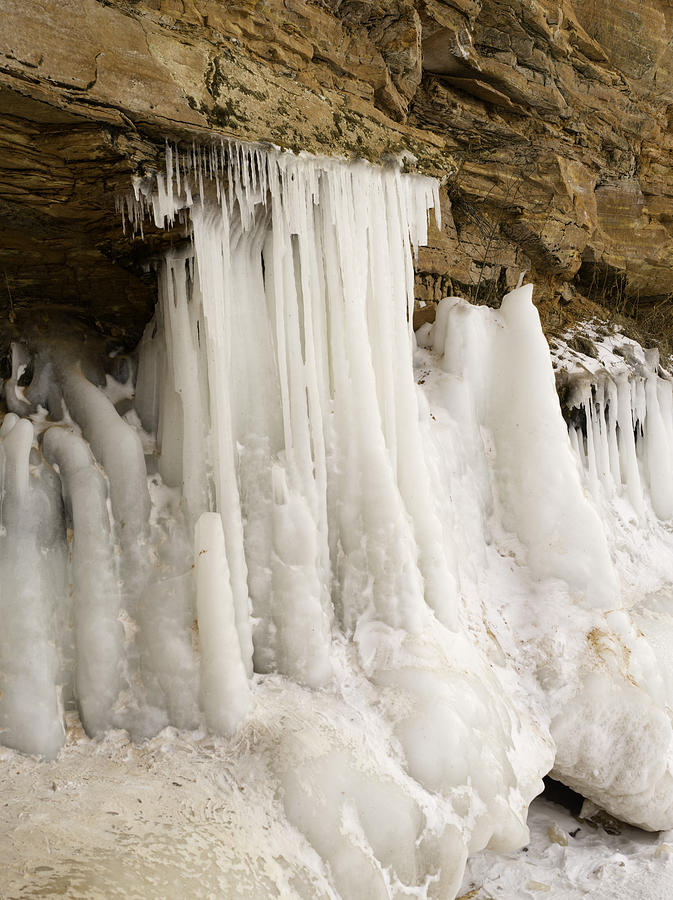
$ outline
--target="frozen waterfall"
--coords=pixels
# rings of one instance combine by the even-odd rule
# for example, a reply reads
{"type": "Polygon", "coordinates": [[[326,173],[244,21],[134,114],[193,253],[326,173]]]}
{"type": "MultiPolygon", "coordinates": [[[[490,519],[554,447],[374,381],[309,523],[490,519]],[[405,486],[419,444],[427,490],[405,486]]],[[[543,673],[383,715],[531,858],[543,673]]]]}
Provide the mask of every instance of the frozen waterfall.
{"type": "Polygon", "coordinates": [[[0,586],[4,625],[0,632],[0,728],[5,746],[54,759],[66,739],[65,717],[76,712],[90,738],[123,728],[138,742],[173,726],[197,741],[212,733],[258,763],[282,800],[282,814],[326,867],[329,888],[345,898],[455,897],[467,855],[487,847],[503,851],[526,843],[526,811],[548,770],[628,821],[654,828],[673,826],[673,666],[660,634],[673,634],[673,540],[666,524],[673,516],[673,395],[670,376],[639,350],[592,362],[559,343],[553,358],[564,379],[568,423],[562,418],[550,355],[528,284],[506,295],[499,312],[449,297],[440,303],[435,323],[412,335],[414,252],[427,239],[427,211],[440,208],[435,180],[370,166],[226,143],[184,152],[168,146],[165,172],[137,181],[120,208],[136,230],[151,215],[157,228],[185,227],[191,239],[166,252],[158,270],[160,303],[133,356],[102,359],[95,342],[32,330],[14,344],[0,435],[0,586]]]}

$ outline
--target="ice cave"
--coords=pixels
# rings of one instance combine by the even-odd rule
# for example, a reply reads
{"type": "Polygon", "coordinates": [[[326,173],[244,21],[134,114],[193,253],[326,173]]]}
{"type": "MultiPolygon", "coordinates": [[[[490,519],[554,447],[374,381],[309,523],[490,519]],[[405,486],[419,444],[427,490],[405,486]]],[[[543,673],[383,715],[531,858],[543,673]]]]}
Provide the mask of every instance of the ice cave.
{"type": "MultiPolygon", "coordinates": [[[[545,339],[525,274],[496,309],[449,296],[440,301],[435,320],[413,331],[414,256],[427,239],[428,215],[439,216],[438,180],[360,161],[347,162],[222,139],[188,146],[166,141],[165,168],[133,179],[117,198],[118,225],[140,235],[146,224],[182,236],[152,261],[160,299],[135,351],[110,355],[83,328],[26,320],[10,347],[0,432],[1,532],[0,728],[3,765],[22,777],[100,766],[99,803],[127,803],[123,791],[145,791],[141,776],[122,786],[106,780],[106,766],[160,770],[174,792],[207,771],[210,789],[193,787],[191,804],[221,804],[227,821],[165,823],[164,839],[137,827],[133,871],[115,871],[111,846],[71,860],[68,896],[454,898],[460,891],[467,859],[486,848],[504,855],[528,843],[527,811],[548,773],[621,821],[652,831],[673,828],[673,678],[671,592],[673,581],[673,376],[653,352],[621,334],[594,330],[595,357],[545,339]]],[[[48,867],[38,896],[60,895],[58,870],[48,867]]]]}

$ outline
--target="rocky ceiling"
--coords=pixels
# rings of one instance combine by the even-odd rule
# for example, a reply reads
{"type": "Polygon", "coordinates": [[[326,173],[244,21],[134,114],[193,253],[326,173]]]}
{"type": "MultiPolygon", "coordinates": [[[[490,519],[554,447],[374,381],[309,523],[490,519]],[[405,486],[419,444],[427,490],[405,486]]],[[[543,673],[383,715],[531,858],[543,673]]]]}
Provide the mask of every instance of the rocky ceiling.
{"type": "Polygon", "coordinates": [[[137,338],[154,302],[154,277],[146,267],[162,242],[182,239],[182,234],[156,235],[141,243],[123,235],[114,197],[128,188],[133,171],[160,166],[164,140],[207,140],[214,134],[271,142],[286,148],[380,160],[404,154],[417,168],[447,178],[443,199],[444,227],[419,258],[418,295],[431,300],[457,289],[481,301],[515,281],[521,268],[530,269],[551,307],[582,291],[608,303],[618,302],[661,304],[673,293],[673,6],[663,0],[407,0],[0,0],[0,301],[7,330],[23,317],[68,312],[127,345],[137,338]]]}
{"type": "Polygon", "coordinates": [[[154,305],[155,285],[150,263],[160,244],[182,239],[182,233],[159,235],[150,227],[143,241],[124,235],[114,199],[129,190],[133,172],[160,167],[165,139],[206,141],[214,134],[271,142],[291,148],[383,159],[389,154],[412,153],[422,167],[440,173],[452,167],[442,139],[401,124],[403,102],[382,57],[362,30],[354,38],[328,10],[310,3],[204,3],[146,3],[69,0],[54,2],[2,0],[3,26],[0,37],[0,297],[6,330],[24,318],[67,313],[126,344],[136,340],[154,305]],[[289,65],[311,59],[307,80],[298,81],[289,65]],[[317,50],[300,34],[303,27],[314,32],[324,60],[312,62],[317,50]]]}
{"type": "Polygon", "coordinates": [[[113,131],[64,110],[36,101],[9,90],[0,90],[0,304],[6,325],[20,327],[27,314],[34,319],[57,313],[75,316],[111,336],[132,340],[153,309],[155,297],[154,277],[138,259],[138,249],[123,233],[120,216],[115,212],[115,195],[128,189],[132,166],[125,148],[121,151],[113,131]]]}

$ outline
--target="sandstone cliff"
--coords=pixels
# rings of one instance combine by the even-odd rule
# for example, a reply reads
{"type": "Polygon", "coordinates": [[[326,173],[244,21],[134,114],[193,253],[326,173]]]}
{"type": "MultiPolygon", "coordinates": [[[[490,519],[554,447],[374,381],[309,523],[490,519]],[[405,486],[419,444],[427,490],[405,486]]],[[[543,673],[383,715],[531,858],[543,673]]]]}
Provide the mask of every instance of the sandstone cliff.
{"type": "Polygon", "coordinates": [[[199,141],[214,133],[321,153],[364,157],[379,161],[405,153],[409,164],[444,177],[443,228],[418,258],[418,297],[431,301],[453,291],[466,292],[479,302],[490,302],[526,268],[540,286],[547,326],[554,329],[582,309],[582,296],[637,317],[655,331],[671,294],[673,159],[673,7],[665,0],[560,0],[236,0],[0,0],[4,24],[0,36],[0,303],[12,321],[26,308],[74,311],[111,334],[134,339],[154,300],[153,277],[144,270],[154,242],[140,245],[122,236],[113,201],[134,170],[159,166],[165,138],[199,141]]]}

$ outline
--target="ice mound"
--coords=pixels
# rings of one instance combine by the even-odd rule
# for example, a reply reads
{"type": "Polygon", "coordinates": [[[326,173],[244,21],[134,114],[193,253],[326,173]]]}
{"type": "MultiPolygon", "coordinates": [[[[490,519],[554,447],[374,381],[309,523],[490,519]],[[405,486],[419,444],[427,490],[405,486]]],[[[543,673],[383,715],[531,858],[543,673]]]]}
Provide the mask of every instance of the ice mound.
{"type": "Polygon", "coordinates": [[[449,404],[457,382],[465,396],[460,400],[473,428],[487,428],[493,440],[493,473],[502,507],[502,525],[517,534],[525,550],[525,561],[535,577],[562,577],[588,604],[609,605],[616,602],[618,587],[600,518],[583,489],[560,412],[548,347],[532,299],[533,285],[523,286],[504,297],[500,311],[473,307],[465,301],[447,298],[441,302],[431,338],[433,349],[441,355],[441,367],[454,378],[446,384],[449,404]]]}
{"type": "Polygon", "coordinates": [[[670,652],[664,646],[672,624],[673,546],[658,482],[665,494],[672,467],[667,434],[673,422],[670,406],[673,395],[671,376],[658,367],[658,356],[619,336],[597,341],[596,358],[571,349],[572,342],[558,341],[551,357],[527,286],[506,296],[498,312],[453,297],[440,302],[435,324],[419,333],[420,342],[434,352],[420,351],[417,363],[430,369],[438,364],[444,372],[424,371],[423,384],[436,420],[445,417],[462,431],[472,477],[463,480],[466,496],[454,495],[453,514],[462,524],[473,521],[470,538],[487,546],[483,566],[481,600],[500,603],[504,617],[521,639],[512,653],[534,677],[542,692],[556,749],[555,776],[622,819],[652,830],[670,827],[673,820],[670,652]],[[555,389],[554,367],[568,422],[563,420],[555,389]],[[508,572],[498,571],[508,554],[519,564],[508,572]]]}

